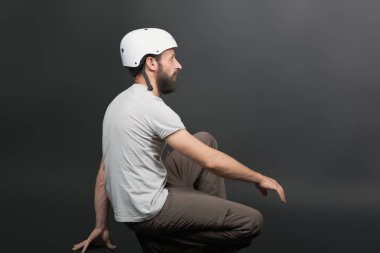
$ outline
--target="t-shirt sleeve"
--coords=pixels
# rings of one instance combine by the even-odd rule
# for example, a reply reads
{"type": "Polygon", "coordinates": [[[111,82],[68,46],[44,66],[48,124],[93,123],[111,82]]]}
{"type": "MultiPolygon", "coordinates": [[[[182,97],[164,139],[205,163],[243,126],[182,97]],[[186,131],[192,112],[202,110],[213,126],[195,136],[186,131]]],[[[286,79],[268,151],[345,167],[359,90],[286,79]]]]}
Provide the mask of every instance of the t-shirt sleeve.
{"type": "Polygon", "coordinates": [[[154,101],[151,106],[147,116],[147,120],[153,132],[157,134],[162,140],[171,134],[181,129],[186,129],[179,116],[179,115],[163,102],[161,101],[154,101]]]}

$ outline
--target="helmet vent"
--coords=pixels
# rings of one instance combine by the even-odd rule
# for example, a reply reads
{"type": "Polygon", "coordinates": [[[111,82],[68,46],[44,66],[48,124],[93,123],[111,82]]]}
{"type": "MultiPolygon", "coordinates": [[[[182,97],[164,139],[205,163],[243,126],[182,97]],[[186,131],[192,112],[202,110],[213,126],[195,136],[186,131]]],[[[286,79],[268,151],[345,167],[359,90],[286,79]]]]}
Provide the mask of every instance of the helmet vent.
{"type": "Polygon", "coordinates": [[[122,47],[121,52],[124,53],[124,49],[122,47]]]}

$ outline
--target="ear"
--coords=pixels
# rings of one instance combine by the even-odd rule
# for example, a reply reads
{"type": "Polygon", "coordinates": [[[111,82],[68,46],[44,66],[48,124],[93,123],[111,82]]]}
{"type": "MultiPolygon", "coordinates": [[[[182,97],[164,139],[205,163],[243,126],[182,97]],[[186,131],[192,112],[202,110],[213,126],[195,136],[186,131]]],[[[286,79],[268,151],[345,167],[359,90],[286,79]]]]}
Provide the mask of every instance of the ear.
{"type": "Polygon", "coordinates": [[[149,69],[151,71],[156,71],[158,66],[158,63],[155,58],[151,57],[147,57],[145,61],[145,62],[146,69],[149,69]]]}

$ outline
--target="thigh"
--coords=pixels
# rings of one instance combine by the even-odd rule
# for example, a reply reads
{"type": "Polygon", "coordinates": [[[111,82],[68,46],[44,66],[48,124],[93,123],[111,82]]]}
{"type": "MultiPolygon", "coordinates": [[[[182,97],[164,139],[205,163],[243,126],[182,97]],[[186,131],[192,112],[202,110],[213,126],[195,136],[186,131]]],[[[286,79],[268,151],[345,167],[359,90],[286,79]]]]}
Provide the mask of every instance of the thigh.
{"type": "Polygon", "coordinates": [[[193,189],[179,188],[172,188],[172,197],[169,203],[168,208],[158,220],[163,228],[159,238],[194,246],[204,246],[210,249],[216,249],[218,253],[226,249],[234,249],[243,248],[249,246],[251,242],[261,231],[263,219],[261,213],[253,208],[231,201],[204,193],[193,189]]]}
{"type": "MultiPolygon", "coordinates": [[[[220,177],[199,165],[179,152],[174,150],[169,153],[170,148],[166,147],[168,154],[166,158],[163,162],[167,172],[167,176],[166,187],[188,187],[216,196],[227,199],[227,196],[224,178],[220,177]]],[[[217,142],[211,134],[207,132],[199,132],[193,135],[205,144],[212,148],[217,149],[217,142]]]]}
{"type": "Polygon", "coordinates": [[[169,188],[169,194],[163,207],[157,215],[148,221],[126,224],[137,233],[143,234],[146,242],[151,249],[157,248],[158,250],[152,252],[181,252],[180,250],[190,246],[201,246],[217,250],[214,252],[220,252],[225,249],[236,249],[249,246],[253,238],[257,236],[262,225],[262,216],[258,211],[250,207],[189,188],[169,188]]]}
{"type": "Polygon", "coordinates": [[[191,188],[179,187],[175,188],[168,188],[169,194],[163,207],[159,213],[151,219],[146,221],[141,222],[127,223],[130,228],[136,232],[148,234],[162,234],[182,232],[203,231],[240,230],[255,217],[258,212],[254,209],[244,205],[198,191],[191,188]]]}
{"type": "Polygon", "coordinates": [[[163,212],[158,219],[160,223],[168,233],[185,231],[204,230],[219,230],[224,224],[224,220],[229,208],[230,201],[190,188],[182,187],[176,188],[168,188],[169,193],[168,204],[163,212]]]}
{"type": "Polygon", "coordinates": [[[175,188],[168,188],[168,195],[164,205],[158,214],[146,221],[140,222],[132,222],[126,223],[132,230],[138,233],[153,234],[174,233],[172,232],[199,230],[205,229],[210,230],[218,229],[223,224],[224,218],[228,210],[228,205],[224,202],[226,200],[186,187],[177,187],[175,188]]]}
{"type": "MultiPolygon", "coordinates": [[[[165,167],[167,171],[167,187],[190,187],[194,188],[194,185],[204,171],[204,169],[192,160],[183,155],[179,152],[173,149],[166,157],[163,161],[165,167]]],[[[194,136],[205,144],[217,150],[217,143],[214,137],[210,133],[206,132],[198,132],[192,136],[194,136]]]]}

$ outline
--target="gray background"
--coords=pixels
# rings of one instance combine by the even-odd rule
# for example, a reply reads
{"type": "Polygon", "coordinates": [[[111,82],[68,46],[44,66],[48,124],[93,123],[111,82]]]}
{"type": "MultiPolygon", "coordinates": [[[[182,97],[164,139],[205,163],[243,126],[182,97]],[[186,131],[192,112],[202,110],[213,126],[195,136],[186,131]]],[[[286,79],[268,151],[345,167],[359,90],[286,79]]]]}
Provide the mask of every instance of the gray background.
{"type": "MultiPolygon", "coordinates": [[[[284,186],[289,204],[283,205],[273,193],[264,199],[251,184],[235,181],[226,181],[229,199],[257,208],[265,215],[264,232],[245,252],[379,252],[378,238],[380,225],[379,146],[380,44],[380,1],[317,0],[249,1],[123,1],[117,0],[17,1],[0,1],[1,127],[1,211],[3,223],[1,231],[2,249],[22,252],[70,252],[72,244],[85,238],[94,225],[93,188],[101,154],[101,124],[107,104],[119,93],[130,86],[132,79],[122,67],[119,52],[119,43],[124,34],[133,29],[147,27],[160,27],[172,33],[179,45],[177,56],[183,66],[177,92],[164,97],[165,102],[178,113],[190,132],[209,131],[217,138],[220,149],[250,167],[275,178],[284,186]]],[[[113,221],[111,213],[110,222],[111,237],[121,252],[141,252],[134,234],[126,227],[113,221]]],[[[91,252],[107,252],[103,247],[91,252]]]]}

